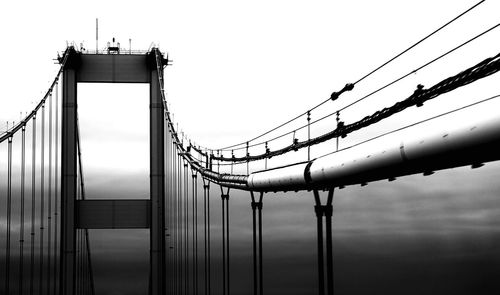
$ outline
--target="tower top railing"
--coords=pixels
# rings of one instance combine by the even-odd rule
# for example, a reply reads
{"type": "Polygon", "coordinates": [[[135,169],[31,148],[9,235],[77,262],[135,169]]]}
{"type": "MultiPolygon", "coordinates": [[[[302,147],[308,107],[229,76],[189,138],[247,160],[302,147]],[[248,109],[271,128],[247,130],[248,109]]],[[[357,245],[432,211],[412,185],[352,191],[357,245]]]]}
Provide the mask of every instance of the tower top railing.
{"type": "Polygon", "coordinates": [[[111,54],[128,55],[134,55],[132,54],[139,55],[146,54],[151,51],[149,50],[133,50],[122,48],[118,48],[118,50],[111,50],[109,48],[105,49],[95,50],[91,50],[83,49],[79,51],[83,54],[93,55],[104,54],[108,54],[113,55],[111,54]]]}

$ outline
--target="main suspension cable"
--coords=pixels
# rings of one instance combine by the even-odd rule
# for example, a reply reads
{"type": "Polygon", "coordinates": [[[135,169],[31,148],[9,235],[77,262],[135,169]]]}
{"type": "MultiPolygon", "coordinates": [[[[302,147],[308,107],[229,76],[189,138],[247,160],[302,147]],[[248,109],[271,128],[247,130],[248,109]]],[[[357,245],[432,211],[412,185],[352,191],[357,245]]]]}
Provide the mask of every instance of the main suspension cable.
{"type": "MultiPolygon", "coordinates": [[[[449,21],[407,48],[371,71],[367,74],[360,78],[355,82],[351,84],[348,84],[345,86],[352,85],[340,91],[340,93],[346,91],[350,91],[346,89],[353,87],[360,82],[364,80],[390,63],[411,50],[452,23],[466,14],[487,0],[482,0],[477,3],[449,21]]],[[[243,142],[223,147],[224,148],[214,149],[223,151],[225,150],[232,149],[239,146],[244,145],[248,142],[251,142],[268,134],[292,122],[323,105],[330,100],[335,100],[339,96],[339,92],[334,92],[331,97],[323,101],[315,106],[285,122],[261,134],[243,142]]]]}
{"type": "Polygon", "coordinates": [[[500,26],[500,22],[486,30],[455,47],[437,57],[406,74],[383,86],[364,96],[360,98],[338,110],[339,112],[351,107],[352,106],[377,93],[382,90],[396,83],[409,76],[430,65],[444,57],[466,45],[475,40],[495,29],[500,26]]]}
{"type": "Polygon", "coordinates": [[[397,128],[379,135],[370,138],[357,143],[339,150],[334,151],[326,153],[316,158],[317,159],[323,158],[341,151],[349,149],[370,142],[374,140],[405,129],[433,120],[437,118],[443,117],[450,114],[469,108],[473,106],[481,104],[494,99],[500,98],[500,94],[495,95],[482,100],[466,105],[440,114],[420,121],[397,128]]]}
{"type": "Polygon", "coordinates": [[[16,133],[21,129],[23,125],[33,119],[37,112],[44,104],[47,98],[58,81],[60,75],[63,71],[68,55],[65,52],[64,57],[61,61],[60,68],[53,81],[49,88],[43,97],[34,109],[25,117],[17,124],[15,125],[9,130],[3,134],[0,133],[0,143],[8,139],[10,135],[14,135],[16,133]]]}
{"type": "MultiPolygon", "coordinates": [[[[337,110],[314,121],[310,124],[305,124],[295,129],[290,131],[274,137],[265,141],[260,142],[249,145],[248,147],[252,147],[263,145],[281,138],[294,133],[298,131],[332,116],[338,114],[343,111],[349,108],[375,94],[391,86],[413,74],[432,64],[457,50],[495,29],[500,26],[500,23],[495,25],[475,36],[449,50],[424,64],[377,89],[364,96],[345,106],[337,110]]],[[[231,158],[215,156],[214,159],[224,161],[231,161],[233,162],[246,161],[248,157],[243,157],[237,158],[231,157],[231,158]]],[[[247,147],[240,147],[232,150],[232,151],[246,149],[247,147]]],[[[193,147],[197,152],[201,153],[200,149],[193,147]]]]}
{"type": "MultiPolygon", "coordinates": [[[[441,81],[428,89],[423,89],[423,86],[417,89],[412,95],[390,107],[378,111],[373,114],[351,124],[347,125],[341,124],[335,130],[311,139],[300,142],[295,142],[290,145],[280,149],[253,156],[248,155],[241,157],[236,157],[212,156],[212,159],[231,162],[254,161],[272,157],[320,143],[339,136],[343,137],[352,132],[366,127],[389,117],[411,106],[421,106],[426,101],[434,98],[442,94],[466,85],[495,73],[500,70],[500,53],[495,56],[488,58],[477,64],[455,75],[441,81]]],[[[447,54],[499,26],[500,23],[477,36],[447,52],[447,54]]],[[[334,112],[313,122],[313,124],[338,113],[334,112]]],[[[307,127],[306,124],[298,129],[307,127]]],[[[446,54],[439,56],[440,59],[446,54]]]]}
{"type": "Polygon", "coordinates": [[[412,49],[435,34],[467,13],[486,1],[487,0],[482,0],[477,3],[460,14],[429,34],[400,53],[396,55],[387,61],[358,80],[353,84],[356,84],[373,74],[388,64],[404,54],[412,49]]]}

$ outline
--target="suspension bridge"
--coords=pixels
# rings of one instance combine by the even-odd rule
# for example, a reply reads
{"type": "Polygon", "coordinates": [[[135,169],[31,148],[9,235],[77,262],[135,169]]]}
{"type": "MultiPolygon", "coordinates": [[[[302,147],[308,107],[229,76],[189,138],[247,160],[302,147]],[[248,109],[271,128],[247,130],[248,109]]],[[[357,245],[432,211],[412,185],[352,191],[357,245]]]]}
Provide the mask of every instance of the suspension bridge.
{"type": "Polygon", "coordinates": [[[164,71],[172,62],[157,46],[144,51],[125,50],[119,46],[109,45],[103,50],[87,50],[74,44],[68,46],[58,60],[60,69],[49,88],[34,109],[18,122],[9,126],[0,136],[1,160],[0,172],[6,189],[2,193],[2,216],[5,226],[3,294],[100,294],[95,287],[89,229],[147,229],[149,233],[149,294],[212,294],[214,284],[220,285],[223,295],[231,294],[230,196],[235,189],[248,193],[252,217],[252,274],[253,294],[265,294],[262,234],[265,229],[262,225],[264,196],[269,193],[306,191],[313,196],[317,233],[317,286],[319,294],[334,294],[332,226],[334,191],[352,185],[364,186],[371,182],[416,174],[430,175],[439,170],[465,166],[478,168],[489,162],[499,160],[500,136],[499,95],[489,97],[404,126],[399,126],[388,132],[364,139],[352,145],[340,147],[339,142],[362,129],[414,108],[419,108],[445,94],[494,75],[500,70],[500,53],[493,56],[480,56],[467,67],[451,76],[446,76],[434,85],[416,85],[415,89],[391,105],[350,122],[342,121],[342,114],[371,96],[384,90],[415,73],[441,60],[498,28],[500,24],[490,27],[428,60],[416,68],[326,115],[314,117],[315,113],[332,101],[341,100],[344,93],[355,91],[357,86],[372,75],[447,27],[484,1],[476,4],[357,80],[335,91],[325,100],[283,123],[245,141],[219,148],[201,146],[181,132],[170,110],[164,87],[164,71]],[[81,147],[77,91],[78,83],[148,83],[149,90],[149,199],[86,199],[83,154],[81,147]],[[215,241],[211,236],[212,231],[209,200],[214,197],[221,198],[221,241],[215,241]],[[222,269],[214,269],[212,243],[220,243],[222,250],[222,269]],[[293,158],[292,163],[270,165],[269,159],[293,158]],[[324,133],[313,135],[313,129],[322,124],[330,126],[324,133]],[[314,155],[311,147],[322,147],[324,154],[314,155]],[[221,281],[214,281],[213,271],[221,272],[221,281]]]}

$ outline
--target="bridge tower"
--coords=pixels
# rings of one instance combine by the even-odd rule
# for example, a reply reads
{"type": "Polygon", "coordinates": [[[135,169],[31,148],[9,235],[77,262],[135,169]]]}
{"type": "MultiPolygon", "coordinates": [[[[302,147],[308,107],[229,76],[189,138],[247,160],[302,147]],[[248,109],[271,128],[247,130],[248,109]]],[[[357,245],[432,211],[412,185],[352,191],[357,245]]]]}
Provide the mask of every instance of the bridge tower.
{"type": "Polygon", "coordinates": [[[145,228],[150,229],[150,295],[165,294],[165,249],[164,194],[165,190],[164,175],[164,115],[161,89],[163,81],[158,78],[163,76],[163,69],[167,62],[160,53],[161,66],[157,67],[156,49],[140,54],[83,54],[70,47],[62,58],[66,60],[63,71],[62,122],[61,181],[61,255],[60,288],[61,294],[75,294],[76,267],[76,229],[145,228]],[[150,200],[76,200],[77,188],[77,83],[149,83],[150,87],[150,200]]]}

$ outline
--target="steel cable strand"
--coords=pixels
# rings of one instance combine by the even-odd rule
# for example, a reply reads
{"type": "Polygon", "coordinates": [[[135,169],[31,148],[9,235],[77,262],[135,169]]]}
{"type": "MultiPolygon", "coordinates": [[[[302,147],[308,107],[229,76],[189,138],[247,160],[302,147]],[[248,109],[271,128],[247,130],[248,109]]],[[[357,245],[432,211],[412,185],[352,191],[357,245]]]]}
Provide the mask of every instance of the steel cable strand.
{"type": "Polygon", "coordinates": [[[183,201],[182,194],[183,196],[182,175],[182,168],[181,157],[177,153],[177,191],[178,209],[177,207],[178,212],[177,216],[178,220],[178,258],[179,256],[178,263],[178,275],[179,283],[178,281],[179,290],[179,294],[183,294],[184,286],[184,274],[183,270],[184,252],[183,224],[183,201]]]}
{"type": "Polygon", "coordinates": [[[429,118],[400,127],[391,130],[354,144],[350,146],[346,147],[342,149],[326,153],[316,158],[317,159],[323,158],[330,155],[334,154],[340,151],[352,148],[370,142],[374,140],[402,130],[433,120],[456,112],[473,106],[481,104],[494,99],[500,98],[500,94],[495,95],[470,104],[445,112],[429,118]]]}
{"type": "Polygon", "coordinates": [[[202,177],[203,187],[203,209],[204,215],[203,213],[204,221],[204,294],[207,295],[208,293],[208,273],[207,268],[208,264],[207,255],[207,187],[205,183],[205,179],[203,178],[202,177]]]}
{"type": "Polygon", "coordinates": [[[56,107],[55,120],[55,164],[54,173],[55,177],[54,190],[54,247],[53,251],[54,267],[54,278],[53,276],[54,294],[57,295],[58,293],[57,283],[58,271],[57,254],[58,246],[57,248],[58,236],[58,175],[58,154],[59,118],[59,113],[58,90],[58,84],[56,81],[55,88],[55,103],[56,107]]]}
{"type": "MultiPolygon", "coordinates": [[[[443,29],[485,2],[484,0],[478,2],[443,25],[433,31],[421,39],[394,56],[359,79],[355,82],[351,84],[346,84],[343,89],[337,92],[333,92],[330,98],[323,101],[317,105],[281,124],[251,139],[246,141],[221,148],[209,150],[217,150],[226,151],[232,149],[236,150],[235,147],[241,146],[246,144],[247,142],[251,142],[268,134],[296,120],[321,106],[330,100],[336,100],[343,92],[352,90],[354,86],[364,80],[384,67],[420,44],[443,29]]],[[[245,149],[243,147],[239,149],[245,149]]]]}
{"type": "Polygon", "coordinates": [[[40,226],[39,255],[40,264],[39,267],[39,294],[43,295],[44,269],[44,222],[45,208],[44,204],[45,186],[45,179],[44,175],[45,173],[45,100],[42,105],[41,131],[41,155],[40,159],[41,163],[40,172],[40,226]]]}
{"type": "Polygon", "coordinates": [[[179,288],[178,279],[179,275],[178,268],[179,257],[178,253],[179,249],[178,244],[179,224],[178,215],[178,205],[179,207],[178,198],[178,193],[177,186],[178,182],[177,177],[178,175],[177,170],[177,165],[176,161],[177,157],[175,144],[176,143],[172,142],[172,146],[173,150],[172,154],[173,170],[172,174],[173,182],[173,188],[174,210],[173,214],[174,222],[174,227],[175,231],[174,236],[174,266],[173,264],[174,270],[174,294],[179,294],[179,288]]]}
{"type": "Polygon", "coordinates": [[[8,139],[10,134],[14,135],[16,133],[21,129],[24,124],[28,122],[36,116],[36,114],[45,102],[49,94],[57,83],[60,75],[63,71],[65,64],[67,60],[67,56],[66,52],[70,49],[68,47],[65,52],[64,57],[60,61],[61,66],[49,88],[43,97],[34,109],[25,117],[17,124],[15,125],[9,130],[3,134],[0,134],[0,143],[8,139]]]}
{"type": "Polygon", "coordinates": [[[408,73],[385,85],[366,95],[343,107],[338,110],[339,112],[349,108],[371,96],[402,80],[439,60],[459,49],[479,38],[495,29],[500,26],[500,23],[495,25],[475,36],[462,43],[446,52],[426,63],[408,73]]]}
{"type": "Polygon", "coordinates": [[[19,294],[22,295],[23,294],[24,278],[24,238],[25,224],[24,226],[25,218],[25,164],[26,166],[25,160],[26,142],[25,133],[26,127],[24,124],[22,128],[21,153],[21,181],[20,185],[21,191],[20,222],[20,228],[19,237],[20,235],[19,244],[20,247],[19,252],[19,284],[18,288],[19,290],[19,294]]]}
{"type": "Polygon", "coordinates": [[[194,178],[195,184],[195,190],[194,194],[195,196],[195,213],[196,211],[195,220],[195,243],[194,241],[195,247],[195,259],[196,275],[195,280],[196,278],[195,285],[195,294],[198,294],[199,287],[198,274],[198,184],[197,175],[195,171],[195,180],[194,178]]]}
{"type": "MultiPolygon", "coordinates": [[[[91,260],[91,255],[89,238],[88,229],[82,229],[82,239],[85,241],[82,241],[82,248],[86,251],[87,257],[87,261],[86,261],[88,269],[89,280],[90,290],[92,295],[96,294],[95,293],[95,289],[93,277],[93,270],[91,260]]],[[[78,116],[76,120],[77,126],[77,130],[76,134],[77,142],[78,158],[78,162],[80,181],[81,200],[86,200],[85,190],[83,169],[82,162],[82,153],[81,149],[80,132],[78,116]]]]}
{"type": "Polygon", "coordinates": [[[184,233],[185,243],[184,245],[185,249],[185,284],[186,294],[189,294],[189,281],[190,283],[189,274],[189,186],[188,169],[188,165],[186,160],[183,164],[184,166],[184,198],[185,204],[184,208],[185,228],[185,235],[184,233]]]}
{"type": "Polygon", "coordinates": [[[52,118],[52,93],[50,93],[49,98],[49,130],[48,149],[49,153],[48,158],[48,214],[47,222],[48,224],[47,239],[47,274],[48,278],[47,283],[47,295],[51,294],[50,289],[51,291],[51,256],[52,248],[51,242],[52,236],[51,238],[52,222],[52,118]]]}
{"type": "Polygon", "coordinates": [[[208,273],[207,274],[207,278],[208,282],[207,286],[208,290],[208,295],[212,294],[211,293],[211,231],[210,210],[210,182],[211,181],[207,180],[206,187],[206,197],[207,201],[206,206],[207,218],[206,216],[207,222],[207,253],[208,257],[207,262],[208,263],[207,268],[208,273]]]}
{"type": "MultiPolygon", "coordinates": [[[[301,141],[277,150],[268,152],[263,154],[229,158],[221,156],[222,157],[213,156],[212,158],[216,160],[239,162],[260,160],[277,156],[323,142],[336,137],[343,137],[352,132],[378,122],[406,109],[411,106],[423,104],[426,101],[486,77],[492,75],[500,70],[500,54],[486,59],[476,65],[465,70],[451,77],[445,79],[428,89],[421,89],[406,99],[398,102],[392,106],[378,111],[352,124],[340,126],[332,131],[309,140],[301,141]]],[[[334,115],[332,112],[329,116],[334,115]]]]}
{"type": "Polygon", "coordinates": [[[195,213],[196,215],[195,208],[195,188],[194,190],[195,184],[195,175],[193,169],[192,172],[191,184],[192,200],[192,217],[191,215],[192,221],[192,252],[192,264],[193,286],[193,294],[197,294],[196,289],[196,263],[195,254],[196,256],[195,247],[195,213]]]}
{"type": "Polygon", "coordinates": [[[164,148],[163,152],[164,160],[163,167],[164,165],[164,184],[165,182],[164,190],[165,194],[164,211],[165,213],[163,217],[163,220],[166,225],[164,238],[166,262],[166,269],[164,279],[166,282],[166,289],[171,293],[173,292],[171,288],[172,284],[171,280],[172,276],[171,267],[172,263],[170,246],[171,236],[171,201],[170,164],[169,158],[170,152],[170,144],[168,135],[169,133],[168,127],[166,125],[166,120],[164,120],[163,123],[164,148]]]}
{"type": "Polygon", "coordinates": [[[226,245],[226,232],[225,228],[226,224],[225,217],[225,212],[224,195],[222,195],[222,200],[221,204],[222,206],[221,210],[222,216],[222,237],[223,265],[223,275],[222,273],[223,279],[223,295],[226,295],[226,245]]]}
{"type": "Polygon", "coordinates": [[[193,227],[192,225],[193,233],[193,270],[194,278],[193,276],[194,284],[194,294],[198,294],[198,227],[197,229],[198,223],[198,211],[197,200],[198,202],[197,193],[197,175],[196,170],[192,167],[192,192],[193,196],[192,200],[193,204],[192,203],[193,215],[193,227]]]}
{"type": "Polygon", "coordinates": [[[10,251],[11,229],[11,221],[12,199],[12,139],[12,134],[8,139],[8,162],[7,169],[8,167],[7,178],[7,202],[6,206],[7,212],[7,217],[6,240],[5,263],[6,272],[5,273],[5,294],[10,294],[10,251]]]}
{"type": "Polygon", "coordinates": [[[33,295],[34,289],[34,279],[35,257],[35,229],[36,207],[36,130],[37,132],[36,123],[36,112],[33,117],[32,124],[32,157],[31,170],[32,174],[31,179],[32,183],[31,188],[31,192],[32,196],[31,201],[31,221],[30,244],[30,273],[29,294],[33,295]]]}
{"type": "MultiPolygon", "coordinates": [[[[313,124],[324,119],[329,117],[339,112],[351,107],[356,104],[377,93],[398,82],[424,68],[430,65],[444,57],[450,54],[473,41],[486,34],[500,26],[500,23],[495,25],[475,36],[446,52],[426,63],[402,76],[383,86],[358,99],[351,103],[320,119],[313,122],[313,124]]],[[[238,162],[243,161],[247,161],[247,157],[230,157],[232,158],[214,156],[213,159],[223,161],[238,162]]],[[[275,137],[270,140],[256,144],[250,146],[255,146],[264,144],[290,134],[294,132],[304,128],[309,125],[304,125],[294,130],[289,132],[275,137]]],[[[280,154],[284,152],[289,152],[296,149],[291,146],[290,145],[291,149],[287,147],[287,148],[282,150],[280,154]]],[[[264,159],[260,157],[253,160],[253,161],[262,159],[264,159]]],[[[269,157],[275,156],[272,153],[269,157]]],[[[303,146],[299,147],[302,148],[303,146]]]]}

